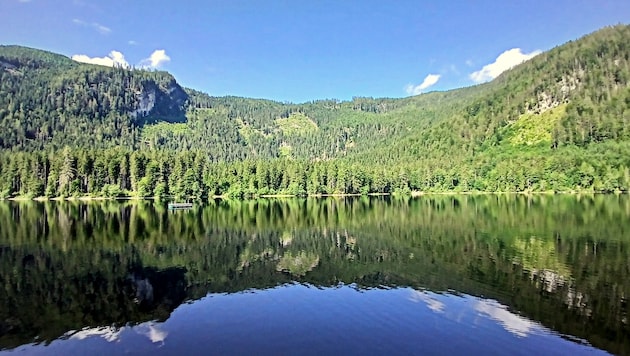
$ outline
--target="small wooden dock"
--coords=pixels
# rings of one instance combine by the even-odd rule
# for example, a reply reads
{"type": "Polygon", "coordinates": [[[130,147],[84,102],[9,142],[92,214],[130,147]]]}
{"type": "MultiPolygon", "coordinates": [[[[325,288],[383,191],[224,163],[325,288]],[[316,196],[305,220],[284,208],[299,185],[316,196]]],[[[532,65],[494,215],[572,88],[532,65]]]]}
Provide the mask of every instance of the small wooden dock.
{"type": "Polygon", "coordinates": [[[189,209],[193,207],[193,204],[191,203],[168,203],[168,209],[170,210],[189,209]]]}

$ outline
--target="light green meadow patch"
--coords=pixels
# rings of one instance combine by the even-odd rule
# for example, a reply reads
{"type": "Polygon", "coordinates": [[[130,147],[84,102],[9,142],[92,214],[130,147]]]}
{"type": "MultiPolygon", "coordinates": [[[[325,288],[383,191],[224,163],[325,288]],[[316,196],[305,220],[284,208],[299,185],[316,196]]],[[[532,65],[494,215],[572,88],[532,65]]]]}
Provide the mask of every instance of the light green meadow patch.
{"type": "Polygon", "coordinates": [[[318,125],[314,122],[304,114],[299,112],[295,112],[290,114],[288,118],[281,118],[274,120],[282,132],[286,136],[293,136],[297,135],[301,136],[318,131],[318,125]]]}
{"type": "Polygon", "coordinates": [[[255,128],[250,125],[246,124],[243,120],[239,118],[237,121],[239,125],[239,129],[238,130],[240,134],[245,140],[246,142],[250,143],[252,137],[257,136],[267,137],[264,132],[255,128]]]}
{"type": "Polygon", "coordinates": [[[507,139],[512,145],[535,145],[543,143],[551,143],[553,130],[556,124],[566,113],[566,108],[567,104],[563,104],[540,114],[530,113],[524,114],[515,122],[510,125],[509,132],[507,139]]]}

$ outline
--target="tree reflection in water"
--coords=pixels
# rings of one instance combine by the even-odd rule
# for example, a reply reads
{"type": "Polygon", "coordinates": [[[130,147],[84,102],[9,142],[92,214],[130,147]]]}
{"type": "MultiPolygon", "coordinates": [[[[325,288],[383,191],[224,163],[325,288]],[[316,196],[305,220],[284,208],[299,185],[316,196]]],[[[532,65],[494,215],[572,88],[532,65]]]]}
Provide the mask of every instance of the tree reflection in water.
{"type": "MultiPolygon", "coordinates": [[[[350,283],[360,288],[409,286],[417,290],[448,291],[490,298],[475,305],[477,312],[498,322],[515,335],[525,334],[540,327],[529,320],[534,320],[561,333],[576,336],[615,353],[630,353],[626,298],[630,291],[628,239],[630,200],[627,196],[431,196],[414,199],[373,198],[212,201],[188,211],[170,212],[163,205],[146,202],[0,202],[0,277],[4,290],[0,295],[0,347],[10,348],[33,341],[48,342],[75,330],[70,338],[97,332],[114,336],[116,328],[154,320],[163,321],[185,300],[196,300],[210,293],[228,293],[273,287],[295,281],[324,287],[350,283]]],[[[420,292],[409,298],[425,302],[433,311],[443,311],[440,301],[420,292]]],[[[146,326],[147,333],[159,340],[161,333],[146,326]]]]}

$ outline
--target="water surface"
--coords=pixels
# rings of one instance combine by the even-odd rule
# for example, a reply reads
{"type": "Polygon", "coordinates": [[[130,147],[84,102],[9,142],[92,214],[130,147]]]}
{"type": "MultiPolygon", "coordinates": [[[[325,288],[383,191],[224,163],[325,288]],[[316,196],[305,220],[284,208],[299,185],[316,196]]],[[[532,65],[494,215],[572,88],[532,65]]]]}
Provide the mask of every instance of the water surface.
{"type": "Polygon", "coordinates": [[[49,354],[83,353],[236,354],[251,353],[284,354],[358,353],[365,354],[419,353],[470,354],[557,354],[630,353],[626,295],[630,292],[628,244],[630,201],[627,196],[463,196],[455,197],[260,200],[240,202],[213,201],[186,211],[169,212],[164,204],[145,202],[0,202],[0,296],[0,346],[4,351],[49,354]]]}

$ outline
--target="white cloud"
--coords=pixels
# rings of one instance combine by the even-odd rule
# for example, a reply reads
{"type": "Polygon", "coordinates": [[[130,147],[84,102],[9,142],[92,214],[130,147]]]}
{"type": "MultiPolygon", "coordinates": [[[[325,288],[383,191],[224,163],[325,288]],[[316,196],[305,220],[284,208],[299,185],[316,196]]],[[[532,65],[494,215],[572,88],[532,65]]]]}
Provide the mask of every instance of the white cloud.
{"type": "Polygon", "coordinates": [[[112,32],[111,28],[108,27],[96,22],[88,23],[82,20],[75,18],[71,20],[73,21],[72,22],[77,25],[86,27],[90,27],[97,31],[98,32],[104,35],[108,34],[112,32]]]}
{"type": "Polygon", "coordinates": [[[520,48],[513,48],[500,54],[493,63],[484,66],[481,70],[471,73],[470,77],[474,82],[479,83],[491,80],[495,78],[505,71],[527,60],[528,60],[541,53],[541,51],[537,50],[530,53],[523,53],[520,48]]]}
{"type": "Polygon", "coordinates": [[[72,59],[78,62],[93,64],[111,67],[118,66],[125,68],[129,68],[129,63],[125,60],[124,56],[121,52],[113,50],[105,57],[90,57],[86,55],[73,55],[72,59]]]}
{"type": "Polygon", "coordinates": [[[166,54],[165,50],[161,49],[162,50],[155,50],[150,56],[150,57],[145,59],[140,62],[140,66],[146,68],[158,68],[165,63],[169,62],[172,59],[166,54]]]}
{"type": "Polygon", "coordinates": [[[128,43],[130,45],[137,45],[137,42],[134,40],[129,40],[128,43]]]}
{"type": "MultiPolygon", "coordinates": [[[[92,57],[82,54],[73,55],[71,58],[78,62],[93,64],[111,67],[118,67],[129,68],[130,66],[122,52],[112,50],[106,57],[92,57]]],[[[159,68],[164,64],[170,61],[170,57],[166,54],[165,50],[156,50],[147,58],[142,60],[137,66],[141,68],[150,69],[155,69],[159,68]]]]}
{"type": "Polygon", "coordinates": [[[430,74],[425,77],[422,83],[418,85],[408,84],[405,88],[407,94],[412,95],[417,95],[421,93],[426,89],[432,86],[437,83],[441,76],[442,75],[436,74],[430,74]]]}

